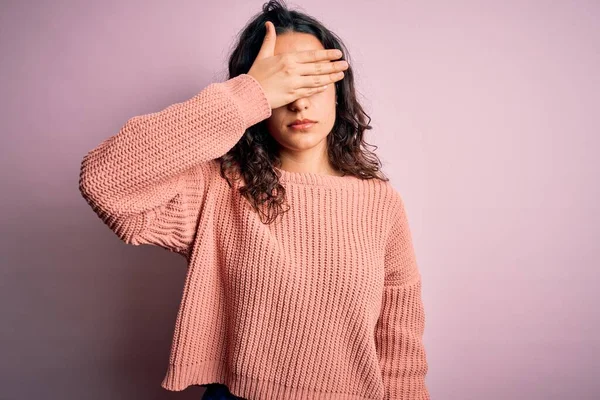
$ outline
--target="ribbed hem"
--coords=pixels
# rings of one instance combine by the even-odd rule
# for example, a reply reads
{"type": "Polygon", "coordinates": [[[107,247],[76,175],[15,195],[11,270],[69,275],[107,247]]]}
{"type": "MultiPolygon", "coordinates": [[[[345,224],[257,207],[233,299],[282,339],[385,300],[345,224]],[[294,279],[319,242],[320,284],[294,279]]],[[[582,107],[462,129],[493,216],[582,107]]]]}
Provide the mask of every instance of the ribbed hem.
{"type": "Polygon", "coordinates": [[[165,377],[161,385],[164,389],[172,391],[181,391],[192,385],[199,385],[213,383],[221,383],[227,385],[230,392],[236,396],[248,399],[307,399],[330,400],[375,400],[379,397],[366,397],[344,393],[330,393],[284,386],[277,383],[231,373],[225,369],[223,362],[213,360],[189,366],[182,366],[170,364],[165,377]]]}
{"type": "Polygon", "coordinates": [[[223,82],[223,85],[232,96],[233,100],[239,109],[244,121],[246,129],[257,123],[271,116],[272,110],[265,93],[261,86],[256,79],[246,74],[242,74],[223,82]]]}

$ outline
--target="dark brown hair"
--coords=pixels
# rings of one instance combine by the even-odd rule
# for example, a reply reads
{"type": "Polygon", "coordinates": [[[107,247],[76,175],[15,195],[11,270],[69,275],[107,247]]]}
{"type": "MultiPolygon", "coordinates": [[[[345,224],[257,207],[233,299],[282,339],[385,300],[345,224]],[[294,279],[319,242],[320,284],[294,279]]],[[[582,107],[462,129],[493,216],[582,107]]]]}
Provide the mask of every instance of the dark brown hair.
{"type": "MultiPolygon", "coordinates": [[[[285,188],[279,182],[279,177],[273,166],[281,167],[276,140],[269,133],[266,126],[266,119],[247,129],[237,144],[223,156],[218,158],[221,165],[221,174],[232,187],[228,172],[236,172],[243,177],[245,185],[239,188],[240,194],[245,197],[256,211],[270,223],[283,211],[282,205],[285,200],[285,188]]],[[[364,131],[372,128],[369,124],[371,120],[357,100],[351,64],[346,71],[343,79],[335,83],[338,103],[336,107],[336,122],[327,138],[328,156],[331,164],[345,175],[353,175],[362,179],[379,179],[385,181],[389,180],[380,170],[381,162],[374,153],[366,149],[367,146],[378,148],[365,142],[364,131]]],[[[293,31],[314,35],[323,45],[324,49],[340,49],[343,53],[341,60],[345,60],[350,64],[348,51],[340,39],[315,18],[300,12],[288,9],[283,0],[272,0],[262,6],[262,11],[253,17],[241,31],[229,59],[229,79],[249,71],[262,45],[266,31],[265,22],[270,21],[274,24],[277,34],[293,31]]]]}

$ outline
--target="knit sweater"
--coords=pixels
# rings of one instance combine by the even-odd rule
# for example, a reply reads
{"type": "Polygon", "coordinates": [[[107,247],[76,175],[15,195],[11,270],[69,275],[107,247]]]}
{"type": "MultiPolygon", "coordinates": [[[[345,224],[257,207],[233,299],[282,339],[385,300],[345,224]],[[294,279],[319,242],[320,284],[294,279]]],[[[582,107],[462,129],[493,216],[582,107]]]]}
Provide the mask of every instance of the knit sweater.
{"type": "Polygon", "coordinates": [[[248,399],[430,399],[425,380],[428,367],[422,339],[425,321],[421,293],[421,280],[402,197],[388,181],[306,172],[294,172],[274,167],[285,190],[289,210],[270,224],[265,224],[243,196],[221,176],[218,158],[228,152],[251,126],[269,117],[272,111],[261,85],[251,75],[243,74],[222,82],[212,83],[191,98],[169,106],[160,111],[130,118],[117,134],[106,139],[82,158],[79,185],[80,193],[102,221],[126,244],[159,246],[186,257],[188,267],[173,334],[168,367],[161,387],[177,392],[189,386],[219,382],[227,385],[233,394],[248,399]]]}

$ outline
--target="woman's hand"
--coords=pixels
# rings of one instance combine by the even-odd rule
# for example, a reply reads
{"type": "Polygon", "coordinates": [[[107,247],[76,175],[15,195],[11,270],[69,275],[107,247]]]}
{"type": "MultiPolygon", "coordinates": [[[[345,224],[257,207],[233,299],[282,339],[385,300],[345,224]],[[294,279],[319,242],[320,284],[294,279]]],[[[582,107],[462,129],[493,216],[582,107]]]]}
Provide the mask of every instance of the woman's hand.
{"type": "Polygon", "coordinates": [[[276,37],[276,32],[273,23],[268,20],[265,25],[267,30],[262,46],[248,74],[258,81],[262,87],[272,109],[291,103],[299,98],[306,97],[326,89],[328,84],[341,80],[344,76],[343,70],[348,69],[348,63],[344,60],[333,62],[321,62],[323,61],[339,59],[343,55],[341,51],[337,49],[312,50],[280,54],[275,57],[274,52],[276,37]]]}

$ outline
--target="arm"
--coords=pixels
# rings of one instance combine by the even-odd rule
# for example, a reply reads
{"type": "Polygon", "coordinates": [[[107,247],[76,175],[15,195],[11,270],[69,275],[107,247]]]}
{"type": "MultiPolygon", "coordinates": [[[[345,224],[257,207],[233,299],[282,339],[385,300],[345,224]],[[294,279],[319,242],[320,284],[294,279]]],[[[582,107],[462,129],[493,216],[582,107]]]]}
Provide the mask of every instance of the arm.
{"type": "Polygon", "coordinates": [[[386,247],[385,258],[385,276],[382,308],[376,327],[375,336],[385,390],[385,399],[417,400],[429,400],[430,396],[425,381],[428,366],[425,349],[422,341],[425,323],[424,309],[421,297],[421,278],[417,264],[407,217],[401,198],[386,247]]]}
{"type": "Polygon", "coordinates": [[[205,181],[203,164],[228,152],[239,140],[249,127],[271,116],[271,108],[262,87],[254,78],[245,73],[226,81],[211,84],[189,100],[171,105],[161,111],[131,118],[124,125],[117,134],[105,140],[83,157],[80,172],[79,187],[81,194],[96,213],[121,240],[131,245],[152,244],[186,255],[195,235],[198,215],[203,199],[205,181]]]}

